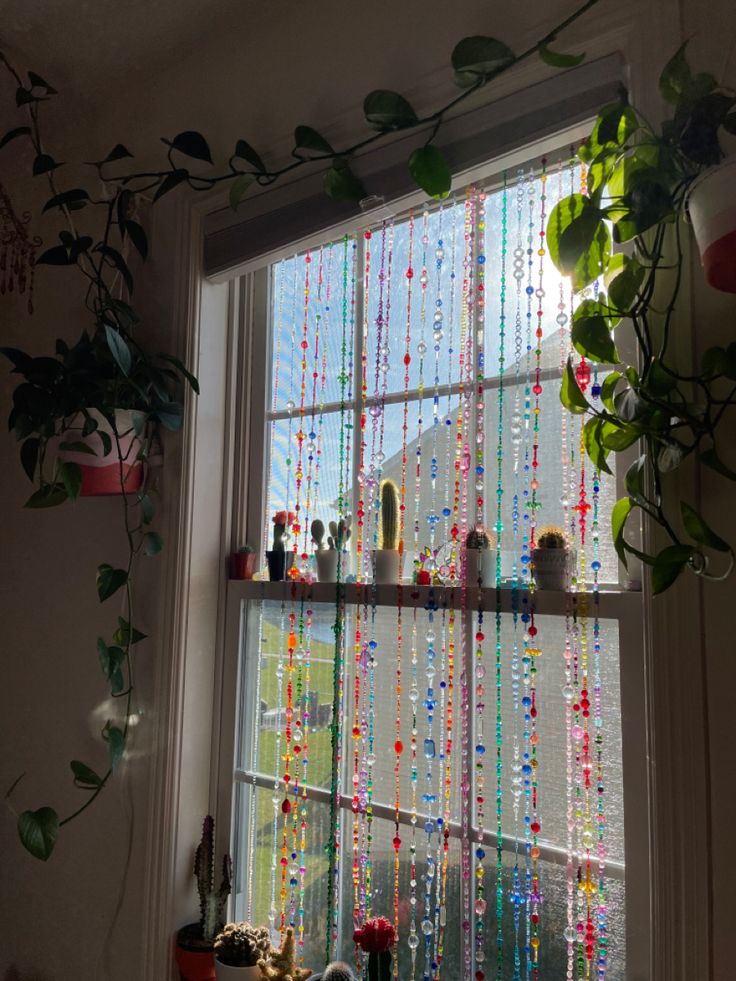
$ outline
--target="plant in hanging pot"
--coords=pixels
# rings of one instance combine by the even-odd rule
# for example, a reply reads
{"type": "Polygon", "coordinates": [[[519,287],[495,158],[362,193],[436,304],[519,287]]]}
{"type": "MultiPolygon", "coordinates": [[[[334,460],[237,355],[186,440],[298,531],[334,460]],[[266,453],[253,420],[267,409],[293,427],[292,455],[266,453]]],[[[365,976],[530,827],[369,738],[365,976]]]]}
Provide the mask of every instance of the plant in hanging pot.
{"type": "Polygon", "coordinates": [[[700,253],[706,281],[715,288],[725,292],[736,293],[736,199],[733,190],[736,179],[736,154],[710,169],[694,182],[690,189],[686,206],[700,253]]]}
{"type": "Polygon", "coordinates": [[[385,479],[380,486],[380,527],[379,546],[374,553],[374,578],[376,583],[399,583],[401,576],[402,555],[399,549],[398,533],[399,521],[399,494],[395,483],[389,479],[385,479]]]}
{"type": "Polygon", "coordinates": [[[209,815],[204,819],[202,836],[195,855],[194,869],[199,897],[200,911],[199,922],[186,925],[178,931],[175,955],[182,981],[215,981],[215,970],[214,940],[223,926],[225,908],[231,889],[232,863],[229,854],[223,855],[222,877],[219,887],[215,887],[214,842],[214,819],[209,815]]]}
{"type": "Polygon", "coordinates": [[[479,525],[474,528],[468,533],[463,554],[465,581],[468,586],[474,586],[478,584],[486,587],[495,584],[496,578],[496,562],[497,558],[496,545],[496,539],[494,533],[479,525]]]}
{"type": "Polygon", "coordinates": [[[536,586],[541,589],[558,590],[566,590],[569,586],[569,582],[574,563],[575,550],[571,549],[561,528],[554,526],[548,526],[541,529],[536,542],[536,547],[531,550],[532,569],[536,586]]]}
{"type": "Polygon", "coordinates": [[[266,556],[270,581],[284,581],[293,560],[293,553],[286,553],[285,544],[286,528],[294,523],[294,513],[282,510],[275,513],[272,521],[274,526],[272,550],[266,550],[266,556]]]}
{"type": "Polygon", "coordinates": [[[217,981],[258,981],[261,977],[261,970],[258,965],[260,960],[268,956],[271,950],[270,933],[268,929],[263,927],[252,927],[248,922],[228,923],[216,937],[214,943],[215,966],[217,981]]]}

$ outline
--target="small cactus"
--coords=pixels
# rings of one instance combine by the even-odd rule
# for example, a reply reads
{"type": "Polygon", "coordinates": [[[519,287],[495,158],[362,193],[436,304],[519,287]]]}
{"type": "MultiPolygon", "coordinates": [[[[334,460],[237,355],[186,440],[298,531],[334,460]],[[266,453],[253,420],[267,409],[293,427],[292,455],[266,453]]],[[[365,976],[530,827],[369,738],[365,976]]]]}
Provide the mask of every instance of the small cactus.
{"type": "Polygon", "coordinates": [[[311,522],[311,534],[312,540],[317,550],[322,550],[324,546],[325,527],[323,521],[316,519],[311,522]]]}
{"type": "Polygon", "coordinates": [[[345,551],[349,540],[351,536],[351,527],[352,519],[351,515],[346,515],[344,519],[342,517],[338,522],[332,521],[329,522],[330,537],[328,535],[328,545],[331,550],[345,551]]]}
{"type": "Polygon", "coordinates": [[[386,550],[396,550],[398,546],[398,525],[399,497],[396,485],[392,480],[388,479],[382,482],[380,487],[381,503],[381,528],[380,547],[386,550]]]}
{"type": "Polygon", "coordinates": [[[350,966],[343,962],[336,961],[328,965],[322,975],[322,981],[355,981],[355,976],[350,966]]]}
{"type": "Polygon", "coordinates": [[[563,549],[567,547],[567,543],[563,530],[557,526],[547,526],[541,529],[536,544],[538,548],[549,549],[563,549]]]}
{"type": "Polygon", "coordinates": [[[271,951],[270,958],[262,957],[258,962],[263,977],[268,981],[305,981],[313,972],[309,969],[298,967],[296,963],[296,954],[294,932],[293,927],[287,927],[284,934],[280,951],[271,951]]]}
{"type": "Polygon", "coordinates": [[[495,547],[496,543],[495,535],[479,525],[474,528],[468,533],[466,541],[466,549],[487,550],[495,547]]]}
{"type": "Polygon", "coordinates": [[[249,967],[256,966],[262,958],[267,957],[271,949],[269,929],[263,927],[255,928],[246,922],[227,924],[217,936],[214,943],[214,952],[217,959],[224,964],[236,967],[249,967]]]}
{"type": "Polygon", "coordinates": [[[285,551],[284,537],[286,532],[287,526],[293,524],[295,517],[294,513],[284,510],[276,512],[272,520],[274,525],[273,540],[273,551],[285,551]]]}
{"type": "Polygon", "coordinates": [[[195,853],[194,872],[197,882],[200,906],[200,927],[202,939],[210,943],[223,925],[225,905],[231,890],[232,862],[228,853],[223,856],[222,880],[219,889],[215,890],[214,865],[214,819],[209,815],[204,819],[202,837],[195,853]]]}

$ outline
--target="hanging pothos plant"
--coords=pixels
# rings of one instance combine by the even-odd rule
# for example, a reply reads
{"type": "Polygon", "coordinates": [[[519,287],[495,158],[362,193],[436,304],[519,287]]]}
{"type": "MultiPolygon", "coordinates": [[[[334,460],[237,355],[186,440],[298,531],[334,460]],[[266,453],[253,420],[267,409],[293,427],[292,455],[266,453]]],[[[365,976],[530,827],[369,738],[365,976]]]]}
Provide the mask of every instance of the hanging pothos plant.
{"type": "Polygon", "coordinates": [[[727,576],[735,562],[733,549],[689,502],[677,500],[667,476],[691,456],[732,482],[736,476],[720,456],[727,439],[720,434],[727,410],[736,403],[736,340],[726,348],[712,347],[704,353],[700,367],[679,364],[671,344],[683,273],[688,193],[697,175],[723,158],[718,131],[736,134],[736,95],[721,88],[710,73],[692,74],[683,45],[665,67],[660,78],[660,92],[673,111],[658,132],[624,99],[603,109],[578,155],[587,170],[585,193],[573,193],[559,202],[550,215],[547,230],[548,247],[558,270],[569,276],[580,299],[572,318],[571,341],[583,360],[575,369],[569,359],[562,380],[561,401],[571,412],[588,416],[583,429],[585,449],[597,469],[610,473],[609,456],[638,444],[642,452],[625,474],[626,495],[612,509],[612,530],[615,547],[623,564],[631,553],[652,567],[653,593],[667,589],[686,568],[706,576],[727,576]],[[642,552],[625,537],[627,519],[639,509],[662,528],[671,542],[654,555],[642,552]],[[624,321],[634,326],[638,361],[623,367],[616,344],[617,327],[624,321]],[[585,358],[608,368],[599,390],[593,389],[585,358]],[[712,553],[723,553],[725,561],[711,573],[712,553]]]}
{"type": "MultiPolygon", "coordinates": [[[[335,201],[360,201],[368,193],[350,165],[354,155],[398,130],[418,130],[427,137],[406,162],[416,185],[432,197],[446,197],[451,188],[451,169],[435,141],[448,112],[492,80],[533,56],[561,70],[581,63],[583,54],[562,54],[550,48],[560,33],[599,2],[588,0],[535,44],[518,54],[497,38],[476,35],[459,41],[450,60],[459,94],[437,110],[421,118],[402,94],[381,89],[364,99],[364,116],[373,133],[349,147],[336,150],[322,134],[306,124],[295,128],[291,163],[272,170],[249,142],[239,138],[225,166],[215,171],[209,144],[202,134],[187,129],[165,142],[168,165],[157,171],[130,169],[131,152],[120,143],[91,168],[92,186],[62,187],[63,167],[43,143],[38,114],[57,91],[37,73],[28,72],[27,81],[0,55],[14,82],[16,106],[28,118],[0,138],[0,149],[17,140],[29,141],[33,153],[32,176],[48,182],[50,196],[42,210],[58,212],[65,223],[57,244],[38,257],[37,264],[64,267],[81,277],[90,326],[72,346],[58,340],[53,356],[39,358],[15,349],[2,349],[23,380],[14,392],[10,424],[18,439],[23,468],[37,487],[26,506],[51,507],[78,497],[83,482],[79,466],[49,451],[64,442],[66,452],[84,452],[80,439],[97,431],[102,455],[116,454],[120,462],[121,517],[128,548],[127,562],[119,567],[101,563],[97,572],[97,594],[102,603],[122,589],[126,608],[107,637],[96,640],[99,659],[113,696],[121,699],[122,709],[102,730],[109,760],[103,769],[75,760],[70,763],[75,786],[87,796],[63,818],[49,805],[18,815],[21,842],[36,858],[48,859],[61,827],[85,811],[108,783],[126,748],[133,694],[133,648],[145,637],[134,625],[135,558],[140,554],[155,555],[163,543],[151,526],[155,512],[151,489],[129,492],[124,447],[132,433],[138,439],[136,457],[148,459],[154,426],[178,430],[184,417],[180,397],[182,382],[197,391],[197,381],[174,356],[148,352],[131,299],[134,283],[128,259],[131,250],[146,260],[147,235],[136,217],[139,200],[157,201],[180,185],[196,191],[228,185],[230,205],[235,209],[253,186],[268,186],[284,175],[316,161],[325,161],[324,190],[335,201]]],[[[709,351],[701,376],[678,376],[664,358],[674,298],[664,317],[664,342],[655,350],[651,321],[654,280],[661,267],[665,225],[681,212],[687,183],[705,161],[692,154],[697,134],[706,130],[712,148],[716,122],[726,120],[725,96],[707,76],[690,77],[680,53],[664,74],[665,95],[677,103],[675,118],[662,137],[655,137],[632,108],[623,104],[605,110],[581,156],[589,163],[588,194],[570,198],[553,213],[548,233],[553,258],[581,289],[603,274],[611,283],[607,301],[600,292],[579,305],[572,330],[575,347],[600,363],[617,362],[611,331],[615,320],[630,316],[640,335],[644,369],[611,373],[604,384],[603,411],[592,410],[569,365],[563,384],[563,402],[575,412],[592,412],[585,438],[596,465],[605,470],[607,454],[642,437],[648,452],[626,478],[631,497],[616,505],[614,528],[619,555],[633,550],[623,537],[624,521],[633,507],[641,507],[673,533],[673,546],[657,557],[655,586],[662,589],[687,564],[703,564],[701,546],[730,550],[691,508],[683,512],[694,546],[681,543],[669,525],[659,477],[670,461],[697,450],[703,462],[733,478],[716,453],[714,433],[731,398],[722,398],[713,386],[736,375],[736,349],[709,351]],[[611,256],[609,222],[614,221],[614,238],[636,241],[638,257],[611,256]],[[644,478],[647,465],[652,468],[656,487],[652,497],[644,478]],[[681,390],[692,385],[704,396],[697,404],[681,390]],[[694,448],[684,441],[685,429],[697,441],[694,448]],[[618,202],[602,199],[605,188],[618,202]]]]}

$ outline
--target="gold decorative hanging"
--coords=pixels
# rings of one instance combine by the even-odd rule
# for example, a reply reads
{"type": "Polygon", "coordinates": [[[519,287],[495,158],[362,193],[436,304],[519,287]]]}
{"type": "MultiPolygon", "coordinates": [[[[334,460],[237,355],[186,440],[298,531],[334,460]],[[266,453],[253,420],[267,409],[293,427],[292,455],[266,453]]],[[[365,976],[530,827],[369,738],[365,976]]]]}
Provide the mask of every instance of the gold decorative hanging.
{"type": "Polygon", "coordinates": [[[16,288],[21,295],[28,290],[28,312],[33,314],[33,288],[36,252],[42,243],[41,237],[29,238],[27,227],[32,215],[25,211],[20,218],[16,215],[8,195],[2,184],[0,184],[0,295],[13,292],[16,288]]]}

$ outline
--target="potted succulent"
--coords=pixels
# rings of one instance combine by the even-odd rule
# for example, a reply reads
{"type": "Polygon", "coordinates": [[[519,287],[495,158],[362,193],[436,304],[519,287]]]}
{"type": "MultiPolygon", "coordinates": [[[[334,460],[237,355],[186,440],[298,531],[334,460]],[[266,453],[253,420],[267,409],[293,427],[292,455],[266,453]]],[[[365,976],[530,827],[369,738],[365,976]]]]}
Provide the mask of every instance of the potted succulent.
{"type": "Polygon", "coordinates": [[[337,551],[325,543],[325,525],[320,519],[314,519],[311,525],[311,533],[312,541],[315,546],[315,560],[318,578],[320,582],[335,582],[337,570],[337,551]]]}
{"type": "Polygon", "coordinates": [[[175,957],[182,981],[215,981],[215,970],[214,939],[223,926],[225,906],[231,890],[232,863],[228,853],[223,856],[222,878],[219,887],[215,888],[214,853],[214,819],[208,815],[204,820],[202,836],[195,855],[194,869],[199,897],[200,909],[200,922],[186,925],[178,931],[175,957]]]}
{"type": "Polygon", "coordinates": [[[271,950],[270,934],[268,928],[252,927],[248,922],[228,923],[217,936],[214,942],[215,965],[217,981],[257,981],[262,976],[258,964],[261,959],[268,956],[271,950]]]}
{"type": "Polygon", "coordinates": [[[398,531],[399,497],[398,490],[395,483],[389,479],[385,479],[380,486],[380,528],[379,545],[374,554],[374,578],[376,583],[398,583],[401,577],[401,564],[402,556],[399,550],[398,531]]]}
{"type": "Polygon", "coordinates": [[[489,586],[495,583],[496,575],[496,539],[493,533],[478,525],[468,533],[463,554],[465,581],[468,586],[480,585],[489,586]]]}
{"type": "Polygon", "coordinates": [[[270,956],[259,959],[258,966],[265,981],[304,981],[312,975],[311,969],[298,967],[296,963],[296,948],[293,927],[287,927],[284,934],[280,950],[271,950],[270,956]]]}
{"type": "Polygon", "coordinates": [[[252,546],[246,544],[237,551],[231,554],[230,558],[229,577],[234,580],[252,580],[255,569],[255,565],[256,553],[252,546]]]}
{"type": "Polygon", "coordinates": [[[538,589],[563,590],[568,589],[575,553],[570,547],[562,529],[556,526],[548,526],[542,528],[536,542],[536,547],[532,549],[531,555],[534,580],[538,589]]]}
{"type": "Polygon", "coordinates": [[[293,560],[293,554],[286,552],[284,540],[286,533],[287,526],[292,525],[294,521],[294,514],[285,510],[277,511],[272,520],[274,526],[272,550],[266,550],[266,556],[270,581],[281,581],[285,580],[287,570],[291,567],[293,560]]]}
{"type": "Polygon", "coordinates": [[[390,981],[392,975],[391,964],[391,948],[396,944],[397,938],[395,929],[392,923],[384,917],[378,917],[366,921],[363,926],[354,932],[353,938],[356,945],[368,954],[367,977],[368,981],[390,981]]]}

